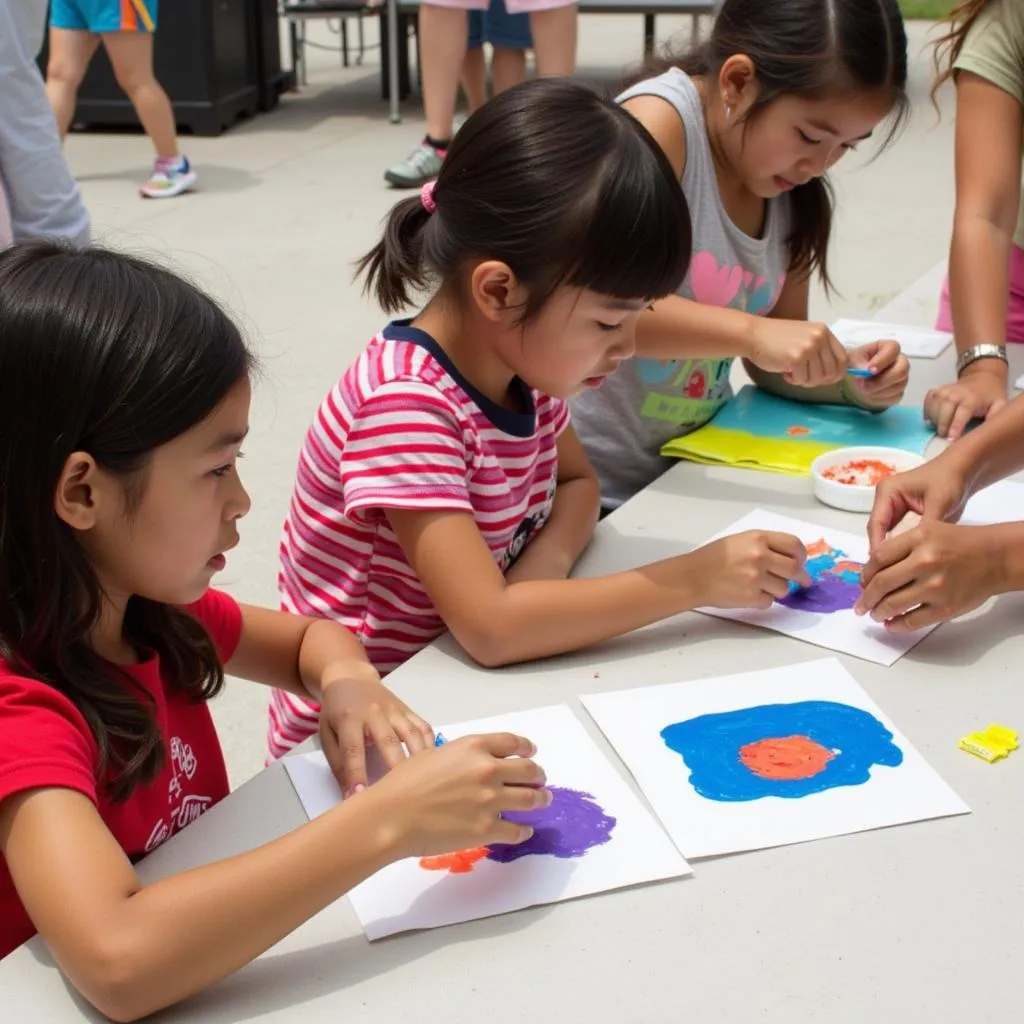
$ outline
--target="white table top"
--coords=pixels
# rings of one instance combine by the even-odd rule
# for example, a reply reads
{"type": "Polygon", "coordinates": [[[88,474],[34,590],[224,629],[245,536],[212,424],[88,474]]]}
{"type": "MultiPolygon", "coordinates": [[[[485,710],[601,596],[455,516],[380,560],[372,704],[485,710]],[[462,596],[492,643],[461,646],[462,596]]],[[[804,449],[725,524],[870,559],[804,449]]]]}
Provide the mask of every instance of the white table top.
{"type": "MultiPolygon", "coordinates": [[[[1024,753],[990,766],[957,750],[958,737],[993,720],[1024,729],[1023,643],[1018,636],[1024,598],[1015,594],[971,618],[941,627],[890,669],[844,657],[847,667],[932,765],[972,807],[971,815],[697,863],[696,878],[620,892],[368,944],[346,901],[338,902],[244,970],[207,993],[159,1016],[159,1020],[200,1024],[423,1020],[458,1024],[520,1024],[524,1021],[777,1023],[781,1024],[1017,1020],[1024,935],[1024,892],[1020,867],[1024,845],[1024,753]]],[[[786,637],[692,613],[582,653],[494,672],[478,670],[447,637],[411,660],[389,680],[399,693],[439,724],[567,701],[615,764],[616,758],[574,698],[579,694],[775,666],[821,657],[821,650],[786,637]]],[[[705,539],[752,507],[767,507],[843,529],[862,530],[863,519],[815,504],[807,480],[682,463],[603,523],[579,571],[589,576],[661,558],[705,539]]],[[[263,772],[148,858],[139,870],[148,880],[246,850],[300,825],[306,817],[279,764],[263,772]]],[[[72,994],[37,939],[0,963],[0,1019],[18,1024],[99,1020],[72,994]]],[[[919,401],[928,385],[952,377],[952,353],[936,361],[917,361],[910,401],[919,401]]],[[[1012,369],[1024,370],[1024,352],[1012,369]]]]}

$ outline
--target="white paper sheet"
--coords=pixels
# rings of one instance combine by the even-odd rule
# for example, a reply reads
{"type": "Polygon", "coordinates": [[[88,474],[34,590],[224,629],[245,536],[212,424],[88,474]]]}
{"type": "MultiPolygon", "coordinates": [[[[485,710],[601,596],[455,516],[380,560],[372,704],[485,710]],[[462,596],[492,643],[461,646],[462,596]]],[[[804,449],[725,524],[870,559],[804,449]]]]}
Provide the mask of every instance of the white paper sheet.
{"type": "MultiPolygon", "coordinates": [[[[891,665],[926,636],[935,626],[910,634],[891,634],[868,617],[857,617],[851,608],[860,592],[859,587],[846,589],[843,593],[850,606],[827,612],[818,612],[789,607],[777,603],[767,610],[727,610],[712,608],[698,609],[705,614],[761,626],[828,649],[844,653],[883,665],[891,665]]],[[[808,546],[823,540],[832,548],[840,550],[853,562],[865,563],[868,557],[868,539],[762,510],[754,510],[712,539],[751,530],[777,531],[797,536],[808,546]]],[[[823,592],[813,587],[807,594],[812,598],[823,592]]]]}
{"type": "Polygon", "coordinates": [[[1000,481],[980,491],[969,500],[960,521],[962,525],[991,525],[1000,523],[1024,521],[1024,484],[1013,481],[1000,481]]]}
{"type": "Polygon", "coordinates": [[[899,341],[902,351],[909,357],[930,359],[938,357],[953,341],[952,334],[924,327],[848,319],[840,319],[830,326],[831,331],[844,346],[852,348],[878,340],[893,339],[899,341]]]}
{"type": "Polygon", "coordinates": [[[889,721],[836,659],[826,659],[776,669],[582,697],[583,703],[633,775],[673,839],[687,857],[700,858],[818,839],[969,812],[968,808],[889,721]],[[797,744],[774,758],[766,741],[786,737],[797,744]]]}
{"type": "MultiPolygon", "coordinates": [[[[690,869],[661,828],[604,756],[567,705],[557,706],[443,727],[441,731],[449,741],[465,735],[508,730],[530,738],[538,748],[537,759],[557,793],[551,816],[542,819],[534,837],[538,845],[549,848],[553,841],[563,855],[541,852],[503,863],[486,857],[476,860],[466,874],[427,869],[415,858],[392,864],[355,888],[348,897],[370,941],[401,931],[442,926],[643,883],[689,875],[690,869]],[[605,836],[608,840],[591,845],[578,855],[566,856],[605,836]]],[[[313,817],[331,808],[341,796],[321,753],[294,756],[284,764],[308,815],[313,817]]]]}

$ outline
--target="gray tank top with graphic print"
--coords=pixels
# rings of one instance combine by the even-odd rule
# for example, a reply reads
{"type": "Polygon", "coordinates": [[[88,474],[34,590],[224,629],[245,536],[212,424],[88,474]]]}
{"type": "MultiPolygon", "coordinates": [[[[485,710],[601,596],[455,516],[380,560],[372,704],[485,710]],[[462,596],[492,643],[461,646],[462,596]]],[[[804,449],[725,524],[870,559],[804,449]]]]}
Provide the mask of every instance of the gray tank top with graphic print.
{"type": "MultiPolygon", "coordinates": [[[[571,401],[572,422],[598,474],[604,507],[615,508],[655,479],[671,464],[659,454],[662,444],[706,424],[732,395],[729,381],[732,359],[683,359],[663,361],[635,357],[624,362],[599,390],[585,392],[571,401]]],[[[641,95],[655,95],[671,103],[685,125],[686,163],[681,182],[693,222],[693,260],[678,294],[696,302],[763,315],[774,308],[788,269],[789,197],[768,200],[762,238],[749,237],[732,222],[721,203],[698,89],[688,76],[674,68],[660,76],[637,84],[619,97],[619,102],[641,95]]]]}

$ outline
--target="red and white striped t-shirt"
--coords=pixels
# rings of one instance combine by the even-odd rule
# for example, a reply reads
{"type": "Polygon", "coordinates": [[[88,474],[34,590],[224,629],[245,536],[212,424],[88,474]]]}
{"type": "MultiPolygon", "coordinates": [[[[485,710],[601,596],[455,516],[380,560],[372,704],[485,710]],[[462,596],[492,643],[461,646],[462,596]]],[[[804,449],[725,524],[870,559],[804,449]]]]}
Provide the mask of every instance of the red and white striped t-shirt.
{"type": "MultiPolygon", "coordinates": [[[[465,380],[430,335],[403,322],[389,325],[377,336],[324,400],[305,439],[281,546],[280,596],[284,610],[340,621],[358,636],[380,674],[390,672],[442,634],[446,628],[393,534],[386,515],[387,509],[458,510],[472,514],[499,567],[504,571],[547,520],[554,498],[557,470],[557,439],[568,423],[567,403],[531,390],[517,379],[519,413],[490,401],[465,380]]],[[[276,758],[316,730],[318,707],[298,697],[275,690],[270,709],[269,750],[276,758]]]]}

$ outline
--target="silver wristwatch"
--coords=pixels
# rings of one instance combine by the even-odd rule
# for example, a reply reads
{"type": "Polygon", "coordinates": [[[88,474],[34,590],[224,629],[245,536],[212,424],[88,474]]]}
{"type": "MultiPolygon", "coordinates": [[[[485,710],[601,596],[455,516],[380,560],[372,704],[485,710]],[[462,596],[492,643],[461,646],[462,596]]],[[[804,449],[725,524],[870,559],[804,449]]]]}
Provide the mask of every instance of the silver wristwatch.
{"type": "Polygon", "coordinates": [[[958,376],[970,365],[979,360],[989,358],[996,358],[1008,363],[1005,344],[980,343],[973,346],[961,353],[957,358],[956,371],[958,376]]]}

